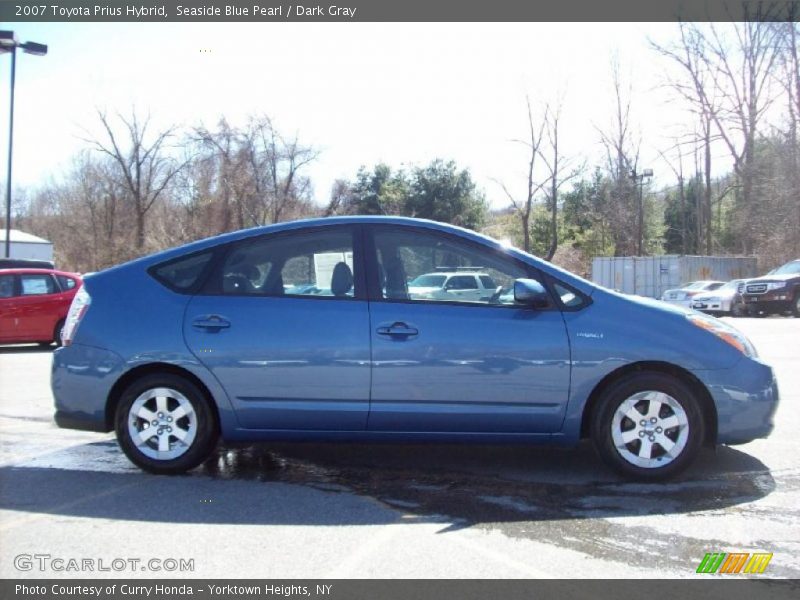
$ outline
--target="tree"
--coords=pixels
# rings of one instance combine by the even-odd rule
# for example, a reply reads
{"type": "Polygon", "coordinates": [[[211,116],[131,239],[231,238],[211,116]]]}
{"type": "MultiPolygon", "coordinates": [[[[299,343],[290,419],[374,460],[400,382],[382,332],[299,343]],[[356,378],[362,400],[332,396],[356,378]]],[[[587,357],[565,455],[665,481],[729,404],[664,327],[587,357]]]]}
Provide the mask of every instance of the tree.
{"type": "Polygon", "coordinates": [[[404,204],[404,215],[449,223],[472,229],[477,229],[482,226],[486,219],[487,207],[483,194],[478,190],[467,169],[459,170],[455,162],[436,159],[426,166],[413,169],[410,180],[409,193],[404,204]]]}
{"type": "Polygon", "coordinates": [[[319,156],[313,147],[302,144],[297,136],[287,137],[278,132],[269,117],[263,115],[250,118],[244,127],[233,127],[222,117],[214,131],[201,126],[195,127],[189,139],[197,146],[197,156],[193,161],[193,168],[210,173],[208,194],[213,198],[219,214],[219,231],[278,222],[309,212],[311,208],[311,180],[305,174],[305,168],[319,156]]]}
{"type": "Polygon", "coordinates": [[[171,127],[151,135],[149,131],[150,121],[149,115],[142,121],[134,111],[129,119],[117,113],[117,118],[123,130],[124,141],[119,134],[105,112],[97,111],[105,134],[102,140],[94,139],[89,141],[95,149],[111,158],[116,166],[119,182],[126,193],[121,197],[132,206],[135,224],[135,247],[140,253],[145,247],[145,219],[147,214],[173,179],[186,163],[179,163],[166,153],[168,143],[174,135],[175,127],[171,127]]]}
{"type": "Polygon", "coordinates": [[[378,163],[371,171],[362,166],[356,176],[356,180],[349,188],[349,192],[345,198],[338,201],[340,211],[346,214],[381,215],[406,215],[405,206],[409,193],[410,183],[403,170],[393,171],[391,167],[384,163],[378,163]]]}
{"type": "MultiPolygon", "coordinates": [[[[535,177],[537,161],[540,157],[540,148],[543,142],[545,128],[547,124],[546,118],[541,120],[537,127],[534,122],[530,99],[526,95],[526,101],[528,121],[528,135],[526,139],[513,140],[525,146],[528,152],[526,192],[523,198],[519,199],[512,194],[504,183],[498,182],[509,200],[520,222],[523,236],[523,250],[531,253],[531,218],[536,194],[544,188],[548,180],[536,181],[535,177]]],[[[546,108],[545,114],[549,113],[546,108]]]]}
{"type": "Polygon", "coordinates": [[[630,115],[631,103],[631,89],[624,91],[619,65],[615,59],[612,63],[612,81],[614,97],[614,113],[611,127],[605,130],[598,129],[606,154],[606,172],[611,184],[605,191],[608,197],[604,205],[608,219],[609,233],[614,241],[614,256],[639,255],[644,235],[644,224],[643,206],[640,202],[636,182],[632,175],[637,172],[639,153],[639,141],[634,139],[630,115]],[[630,222],[636,222],[638,227],[630,227],[630,222]]]}
{"type": "Polygon", "coordinates": [[[760,127],[767,111],[775,99],[771,84],[780,54],[778,50],[781,30],[770,23],[758,19],[724,26],[714,25],[680,24],[681,41],[679,46],[670,48],[655,46],[659,51],[679,66],[688,78],[688,83],[676,82],[672,83],[694,107],[700,118],[704,146],[705,208],[704,215],[706,252],[711,253],[711,156],[712,126],[730,155],[739,184],[738,192],[742,251],[752,251],[753,241],[749,225],[754,207],[753,191],[757,175],[755,170],[756,144],[760,127]]]}

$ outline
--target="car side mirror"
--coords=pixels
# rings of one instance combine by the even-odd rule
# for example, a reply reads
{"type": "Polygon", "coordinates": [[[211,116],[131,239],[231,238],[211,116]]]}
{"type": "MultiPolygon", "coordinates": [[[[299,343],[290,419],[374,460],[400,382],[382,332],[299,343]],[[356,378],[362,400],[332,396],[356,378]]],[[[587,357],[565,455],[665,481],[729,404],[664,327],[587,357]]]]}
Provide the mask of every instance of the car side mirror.
{"type": "Polygon", "coordinates": [[[514,281],[514,298],[516,302],[527,305],[539,309],[548,308],[550,305],[550,297],[543,285],[537,281],[529,279],[518,279],[514,281]]]}

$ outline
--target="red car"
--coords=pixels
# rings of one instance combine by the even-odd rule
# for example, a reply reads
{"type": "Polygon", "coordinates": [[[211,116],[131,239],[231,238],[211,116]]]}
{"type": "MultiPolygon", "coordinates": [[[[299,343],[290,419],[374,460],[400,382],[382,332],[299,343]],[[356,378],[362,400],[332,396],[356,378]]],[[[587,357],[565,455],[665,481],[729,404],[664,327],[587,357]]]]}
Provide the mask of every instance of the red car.
{"type": "Polygon", "coordinates": [[[19,268],[21,269],[0,269],[0,344],[34,342],[61,345],[61,331],[73,297],[82,284],[82,280],[79,275],[50,269],[19,268]]]}

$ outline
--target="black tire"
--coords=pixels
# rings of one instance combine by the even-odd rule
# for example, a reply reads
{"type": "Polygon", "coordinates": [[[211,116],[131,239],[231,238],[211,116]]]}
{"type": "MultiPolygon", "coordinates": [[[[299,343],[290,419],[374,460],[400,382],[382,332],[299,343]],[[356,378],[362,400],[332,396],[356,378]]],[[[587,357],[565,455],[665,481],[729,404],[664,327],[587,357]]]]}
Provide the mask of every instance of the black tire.
{"type": "Polygon", "coordinates": [[[795,292],[794,298],[792,302],[792,307],[791,314],[796,318],[800,318],[800,291],[795,292]]]}
{"type": "Polygon", "coordinates": [[[56,325],[54,330],[53,339],[56,347],[61,347],[63,344],[63,340],[62,335],[65,322],[62,318],[56,325]]]}
{"type": "MultiPolygon", "coordinates": [[[[215,413],[206,395],[193,382],[173,374],[165,373],[147,375],[129,385],[122,394],[115,414],[115,426],[118,443],[128,458],[143,470],[157,474],[180,474],[196,467],[206,460],[214,448],[218,438],[218,425],[215,413]],[[153,438],[156,434],[140,446],[135,443],[131,436],[131,428],[136,429],[138,425],[142,426],[141,431],[149,430],[151,425],[132,413],[131,409],[137,400],[160,388],[165,388],[172,392],[178,392],[164,400],[175,409],[186,400],[193,410],[194,419],[189,426],[191,417],[183,417],[176,419],[174,423],[159,422],[157,427],[172,430],[173,424],[179,431],[179,424],[183,428],[182,419],[186,420],[186,430],[193,429],[195,438],[184,448],[176,437],[170,435],[169,448],[176,447],[175,452],[181,452],[179,456],[163,458],[148,456],[145,452],[158,453],[158,448],[153,448],[157,443],[153,438]],[[182,396],[182,400],[175,400],[178,395],[182,396]]],[[[155,398],[151,398],[143,408],[154,407],[155,398]]]]}
{"type": "MultiPolygon", "coordinates": [[[[640,372],[625,376],[610,385],[603,393],[595,407],[591,425],[591,436],[594,447],[604,461],[612,468],[626,477],[642,481],[658,481],[673,477],[686,469],[694,460],[702,445],[705,432],[705,424],[699,402],[691,388],[678,378],[658,372],[640,372]],[[624,403],[636,395],[648,391],[664,393],[674,400],[685,416],[686,426],[663,429],[663,436],[682,448],[673,459],[664,451],[664,447],[652,440],[662,435],[655,430],[656,425],[648,423],[649,431],[640,425],[648,420],[644,419],[637,424],[626,417],[620,420],[619,425],[615,424],[615,413],[624,403]],[[636,439],[618,449],[614,439],[615,426],[621,428],[634,426],[623,433],[636,432],[642,441],[636,439]],[[641,444],[647,442],[643,437],[649,437],[653,457],[641,461],[649,462],[649,466],[641,466],[630,462],[641,456],[641,444]],[[666,460],[665,464],[659,466],[660,462],[666,460]]],[[[661,420],[677,416],[679,412],[668,405],[662,404],[658,422],[669,423],[661,420]]],[[[643,405],[649,405],[649,400],[643,399],[633,407],[638,413],[643,405]]],[[[651,406],[660,406],[656,402],[651,406]]]]}

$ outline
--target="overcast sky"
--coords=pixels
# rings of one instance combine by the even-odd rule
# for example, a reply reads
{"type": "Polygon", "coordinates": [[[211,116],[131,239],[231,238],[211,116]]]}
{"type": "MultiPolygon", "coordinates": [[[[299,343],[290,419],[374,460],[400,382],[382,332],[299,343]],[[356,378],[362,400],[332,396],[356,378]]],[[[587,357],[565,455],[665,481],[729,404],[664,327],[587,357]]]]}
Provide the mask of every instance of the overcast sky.
{"type": "MultiPolygon", "coordinates": [[[[151,112],[155,125],[213,125],[222,114],[235,124],[243,123],[249,114],[267,113],[283,134],[294,134],[323,152],[310,171],[318,201],[326,202],[334,178],[352,178],[361,164],[422,165],[439,156],[469,168],[496,207],[506,203],[495,178],[521,194],[525,184],[526,150],[510,140],[526,135],[525,95],[529,95],[535,106],[562,98],[562,148],[565,155],[587,157],[592,164],[602,158],[597,128],[609,128],[613,113],[611,61],[617,55],[623,76],[633,86],[632,119],[642,141],[642,167],[653,166],[659,181],[670,181],[669,169],[658,160],[658,149],[667,148],[678,126],[689,118],[662,84],[666,64],[648,47],[648,38],[663,42],[676,35],[676,24],[556,24],[546,23],[488,24],[260,23],[251,24],[13,24],[21,41],[32,40],[50,45],[47,57],[17,55],[14,184],[28,187],[58,176],[86,143],[80,138],[99,134],[96,110],[151,112]]],[[[7,132],[9,56],[0,56],[0,179],[5,180],[7,132]]]]}

